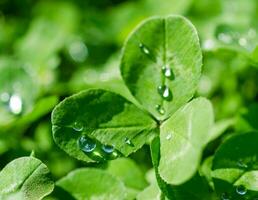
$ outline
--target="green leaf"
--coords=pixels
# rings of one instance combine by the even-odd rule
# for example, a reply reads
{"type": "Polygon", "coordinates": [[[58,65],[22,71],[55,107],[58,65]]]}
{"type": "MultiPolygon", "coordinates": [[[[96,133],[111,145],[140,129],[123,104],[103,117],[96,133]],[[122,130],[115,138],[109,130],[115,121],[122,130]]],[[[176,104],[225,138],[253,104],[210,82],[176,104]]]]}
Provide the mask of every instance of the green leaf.
{"type": "Polygon", "coordinates": [[[159,188],[157,183],[153,183],[147,187],[141,192],[137,195],[136,199],[139,200],[161,200],[162,193],[161,192],[159,188]]]}
{"type": "Polygon", "coordinates": [[[63,178],[57,182],[57,186],[61,187],[63,189],[71,195],[78,200],[92,200],[90,199],[99,200],[121,200],[126,198],[126,189],[122,181],[108,173],[102,170],[97,169],[83,168],[85,169],[80,169],[73,171],[63,178]]]}
{"type": "Polygon", "coordinates": [[[98,161],[105,160],[107,156],[106,152],[103,152],[103,145],[113,146],[116,150],[113,152],[109,152],[115,157],[121,153],[126,156],[140,148],[152,136],[157,125],[153,119],[144,112],[122,97],[114,93],[103,90],[88,90],[67,98],[54,109],[52,116],[53,133],[55,142],[65,151],[70,155],[80,160],[87,161],[98,161]],[[78,143],[80,142],[83,136],[85,147],[94,147],[89,150],[82,152],[82,146],[79,147],[78,143]]]}
{"type": "Polygon", "coordinates": [[[217,138],[221,135],[230,127],[234,124],[234,120],[232,119],[224,119],[219,121],[214,124],[210,131],[210,137],[209,141],[211,141],[217,138]]]}
{"type": "Polygon", "coordinates": [[[130,36],[125,44],[122,57],[121,66],[121,73],[124,80],[131,92],[135,97],[143,106],[147,110],[158,119],[166,119],[180,107],[192,98],[197,87],[201,72],[202,56],[197,33],[192,24],[185,18],[178,16],[171,16],[164,18],[156,17],[143,22],[130,36]]]}
{"type": "Polygon", "coordinates": [[[11,199],[34,200],[38,200],[49,194],[53,191],[54,187],[54,182],[51,180],[49,171],[46,165],[45,165],[39,160],[33,157],[23,157],[16,159],[11,162],[4,167],[0,173],[0,199],[5,200],[11,199]]]}
{"type": "Polygon", "coordinates": [[[219,148],[215,154],[212,167],[213,171],[212,174],[215,187],[218,194],[222,195],[226,194],[230,196],[234,199],[241,199],[241,195],[248,199],[251,199],[251,197],[258,197],[258,178],[257,180],[258,172],[258,148],[257,144],[258,138],[258,132],[250,132],[245,134],[238,134],[230,138],[223,143],[219,148]],[[245,194],[240,195],[239,188],[243,190],[245,194]]]}
{"type": "Polygon", "coordinates": [[[146,187],[147,183],[146,181],[143,173],[139,167],[133,160],[126,158],[120,158],[109,162],[108,169],[107,167],[107,172],[120,179],[125,185],[127,189],[129,194],[131,194],[131,198],[134,199],[135,197],[139,192],[140,191],[146,187]]]}
{"type": "Polygon", "coordinates": [[[208,142],[210,135],[210,129],[213,124],[213,111],[211,103],[206,99],[202,97],[195,99],[178,110],[174,115],[161,125],[160,140],[160,155],[159,172],[161,177],[168,183],[176,185],[181,184],[191,178],[196,172],[199,165],[203,149],[208,142]]]}
{"type": "Polygon", "coordinates": [[[178,200],[184,200],[188,199],[195,200],[203,200],[210,199],[210,200],[214,199],[214,195],[211,191],[207,182],[204,178],[197,173],[190,179],[187,181],[179,185],[173,185],[168,183],[163,180],[159,173],[158,168],[160,156],[159,148],[160,148],[159,138],[157,137],[152,141],[151,146],[151,151],[152,159],[156,175],[156,180],[158,185],[164,196],[165,196],[169,199],[178,200]]]}

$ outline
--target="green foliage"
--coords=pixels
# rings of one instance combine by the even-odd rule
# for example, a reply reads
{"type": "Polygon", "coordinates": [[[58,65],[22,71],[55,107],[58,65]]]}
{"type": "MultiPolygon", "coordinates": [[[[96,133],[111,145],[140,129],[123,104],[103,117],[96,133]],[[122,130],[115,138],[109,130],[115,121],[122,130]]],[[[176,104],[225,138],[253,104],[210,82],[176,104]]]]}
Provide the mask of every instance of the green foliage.
{"type": "Polygon", "coordinates": [[[0,177],[1,181],[0,186],[0,198],[4,200],[13,199],[36,200],[41,199],[52,192],[54,188],[54,182],[51,180],[50,173],[46,165],[39,160],[35,158],[31,157],[22,157],[14,160],[4,167],[0,173],[0,177]]]}
{"type": "Polygon", "coordinates": [[[154,0],[113,0],[91,1],[87,0],[69,1],[36,1],[2,0],[0,4],[0,185],[0,199],[31,200],[35,199],[56,200],[76,199],[99,200],[114,199],[125,200],[254,200],[258,198],[257,152],[258,84],[258,0],[163,0],[158,2],[154,0]]]}

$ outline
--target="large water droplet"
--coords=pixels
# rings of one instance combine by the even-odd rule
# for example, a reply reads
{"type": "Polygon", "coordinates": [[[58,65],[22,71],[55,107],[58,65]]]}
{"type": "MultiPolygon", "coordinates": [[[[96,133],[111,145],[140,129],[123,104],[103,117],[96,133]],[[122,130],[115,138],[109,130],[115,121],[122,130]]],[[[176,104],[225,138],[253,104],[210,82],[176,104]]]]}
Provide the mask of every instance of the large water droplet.
{"type": "Polygon", "coordinates": [[[164,108],[160,105],[159,104],[155,106],[157,111],[162,115],[166,114],[165,113],[165,112],[164,108]]]}
{"type": "Polygon", "coordinates": [[[230,200],[231,199],[230,195],[226,192],[225,192],[221,194],[221,199],[224,200],[230,200]]]}
{"type": "Polygon", "coordinates": [[[134,147],[134,145],[131,140],[127,137],[125,137],[125,140],[124,140],[126,144],[132,147],[134,147]]]}
{"type": "Polygon", "coordinates": [[[96,147],[96,144],[94,140],[86,136],[81,136],[78,141],[78,145],[81,150],[86,153],[88,153],[93,152],[96,147]]]}
{"type": "Polygon", "coordinates": [[[22,100],[20,96],[16,94],[14,94],[10,97],[9,102],[9,108],[12,113],[16,115],[20,114],[22,111],[22,100]]]}
{"type": "Polygon", "coordinates": [[[74,122],[73,127],[73,128],[75,131],[79,131],[79,132],[83,130],[83,128],[84,128],[82,123],[80,122],[74,122]]]}
{"type": "Polygon", "coordinates": [[[171,101],[173,96],[172,95],[172,94],[168,86],[164,85],[158,87],[158,92],[161,96],[162,98],[168,101],[171,101]]]}
{"type": "Polygon", "coordinates": [[[162,72],[166,78],[173,80],[175,78],[173,72],[169,66],[163,66],[162,68],[162,72]]]}
{"type": "Polygon", "coordinates": [[[110,154],[114,152],[114,146],[112,145],[103,145],[102,148],[104,152],[110,154]]]}
{"type": "Polygon", "coordinates": [[[139,47],[143,53],[149,55],[150,53],[149,49],[142,43],[141,44],[140,42],[139,47]]]}
{"type": "Polygon", "coordinates": [[[240,185],[236,187],[236,192],[240,195],[245,195],[247,193],[247,189],[244,187],[246,186],[240,185]]]}

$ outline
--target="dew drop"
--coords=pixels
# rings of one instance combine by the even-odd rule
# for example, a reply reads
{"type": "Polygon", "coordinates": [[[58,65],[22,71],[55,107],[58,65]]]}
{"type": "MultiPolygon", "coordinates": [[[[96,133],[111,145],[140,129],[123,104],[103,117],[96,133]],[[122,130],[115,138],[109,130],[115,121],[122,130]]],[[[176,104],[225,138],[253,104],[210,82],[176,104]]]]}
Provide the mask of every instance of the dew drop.
{"type": "Polygon", "coordinates": [[[72,59],[76,62],[84,62],[86,59],[88,55],[88,50],[86,45],[81,41],[75,41],[77,42],[73,42],[69,47],[69,53],[72,59]]]}
{"type": "Polygon", "coordinates": [[[248,168],[248,165],[241,159],[239,159],[237,163],[238,167],[243,168],[248,168]]]}
{"type": "Polygon", "coordinates": [[[221,33],[218,35],[218,39],[223,42],[228,44],[232,42],[232,40],[233,40],[231,36],[225,33],[221,33]]]}
{"type": "Polygon", "coordinates": [[[156,105],[156,109],[162,116],[163,114],[164,116],[165,112],[164,108],[160,105],[158,105],[160,104],[156,105]]]}
{"type": "Polygon", "coordinates": [[[73,128],[75,131],[79,131],[79,132],[83,130],[83,128],[84,128],[82,123],[80,122],[76,122],[73,124],[73,128]]]}
{"type": "Polygon", "coordinates": [[[172,138],[172,134],[170,132],[166,137],[167,140],[170,140],[172,138]]]}
{"type": "Polygon", "coordinates": [[[102,148],[102,150],[106,153],[110,154],[114,152],[114,146],[112,145],[103,145],[102,148]]]}
{"type": "Polygon", "coordinates": [[[168,86],[164,85],[160,86],[158,86],[158,92],[161,96],[162,98],[168,101],[171,101],[172,99],[172,94],[168,86]]]}
{"type": "Polygon", "coordinates": [[[239,38],[238,42],[240,46],[246,46],[247,44],[247,39],[243,37],[241,38],[239,38]]]}
{"type": "Polygon", "coordinates": [[[78,145],[79,147],[83,152],[88,153],[93,152],[96,147],[96,143],[90,138],[86,136],[81,136],[78,141],[78,145]]]}
{"type": "Polygon", "coordinates": [[[143,44],[141,43],[140,42],[139,47],[143,53],[149,55],[150,53],[149,49],[143,44]]]}
{"type": "Polygon", "coordinates": [[[221,200],[230,200],[230,195],[226,192],[225,192],[221,194],[221,200]]]}
{"type": "Polygon", "coordinates": [[[9,102],[9,108],[12,113],[16,115],[20,114],[22,111],[22,104],[23,106],[22,100],[20,96],[16,94],[14,94],[10,97],[9,102]]]}
{"type": "Polygon", "coordinates": [[[134,145],[131,140],[127,137],[125,137],[125,140],[124,140],[126,144],[132,147],[134,147],[134,145]]]}
{"type": "Polygon", "coordinates": [[[247,189],[242,185],[240,185],[236,187],[236,192],[240,195],[245,195],[247,193],[247,189]]]}
{"type": "Polygon", "coordinates": [[[5,103],[9,101],[10,97],[10,96],[7,92],[3,92],[0,96],[0,100],[5,103]]]}
{"type": "Polygon", "coordinates": [[[162,72],[165,77],[172,80],[173,78],[174,80],[174,75],[170,67],[166,66],[163,66],[162,68],[162,72]]]}

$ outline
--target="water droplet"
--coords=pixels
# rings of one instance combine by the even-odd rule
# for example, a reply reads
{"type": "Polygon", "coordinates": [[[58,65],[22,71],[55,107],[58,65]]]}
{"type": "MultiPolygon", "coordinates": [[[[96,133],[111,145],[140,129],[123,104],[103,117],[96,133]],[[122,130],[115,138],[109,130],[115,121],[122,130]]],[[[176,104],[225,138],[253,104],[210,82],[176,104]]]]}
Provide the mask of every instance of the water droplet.
{"type": "Polygon", "coordinates": [[[158,88],[158,92],[161,96],[162,98],[168,101],[171,101],[172,99],[172,94],[168,86],[164,85],[163,86],[159,86],[158,88]]]}
{"type": "Polygon", "coordinates": [[[0,97],[1,101],[4,102],[8,102],[10,98],[10,95],[6,92],[5,92],[1,94],[0,97]]]}
{"type": "Polygon", "coordinates": [[[132,147],[134,147],[134,145],[131,140],[127,137],[125,137],[125,140],[124,140],[126,144],[132,147]]]}
{"type": "Polygon", "coordinates": [[[230,195],[226,192],[225,192],[221,194],[221,199],[224,200],[230,200],[231,199],[230,195]]]}
{"type": "Polygon", "coordinates": [[[239,38],[238,42],[240,46],[246,46],[247,44],[247,39],[242,37],[243,38],[239,38]]]}
{"type": "Polygon", "coordinates": [[[162,68],[162,72],[164,75],[166,77],[172,80],[174,79],[174,75],[173,72],[169,66],[163,66],[162,68]]]}
{"type": "Polygon", "coordinates": [[[245,195],[247,193],[247,189],[244,187],[246,186],[240,185],[236,187],[236,192],[240,195],[245,195]]]}
{"type": "Polygon", "coordinates": [[[238,167],[243,168],[248,168],[248,165],[241,159],[239,159],[237,163],[238,167]]]}
{"type": "Polygon", "coordinates": [[[147,54],[151,54],[150,53],[149,49],[143,44],[141,43],[140,42],[139,47],[143,53],[149,55],[147,54]]]}
{"type": "Polygon", "coordinates": [[[86,45],[81,41],[75,41],[77,42],[73,42],[69,47],[69,53],[72,59],[77,62],[84,62],[88,55],[88,50],[86,45]]]}
{"type": "Polygon", "coordinates": [[[166,114],[165,113],[165,112],[164,108],[160,105],[156,105],[156,110],[162,115],[166,114]]]}
{"type": "Polygon", "coordinates": [[[204,49],[209,50],[213,49],[215,47],[215,43],[214,40],[210,39],[208,39],[204,41],[203,45],[202,45],[204,49]]]}
{"type": "Polygon", "coordinates": [[[95,147],[96,149],[96,144],[93,139],[90,138],[86,136],[81,136],[78,141],[78,145],[81,150],[86,153],[90,153],[90,152],[94,151],[95,147]]]}
{"type": "Polygon", "coordinates": [[[102,148],[104,152],[110,154],[114,152],[114,146],[112,145],[103,145],[102,148]]]}
{"type": "Polygon", "coordinates": [[[74,122],[73,127],[73,128],[75,131],[79,131],[79,132],[83,130],[83,128],[84,128],[82,123],[80,122],[74,122]]]}
{"type": "Polygon", "coordinates": [[[172,134],[170,132],[166,137],[167,140],[170,140],[172,138],[172,134]]]}
{"type": "Polygon", "coordinates": [[[231,43],[232,41],[233,40],[231,36],[225,33],[221,33],[218,35],[218,39],[221,41],[225,43],[231,43]]]}
{"type": "Polygon", "coordinates": [[[9,108],[12,113],[17,115],[21,113],[22,111],[22,100],[20,96],[16,94],[14,94],[10,97],[9,102],[9,108]]]}

